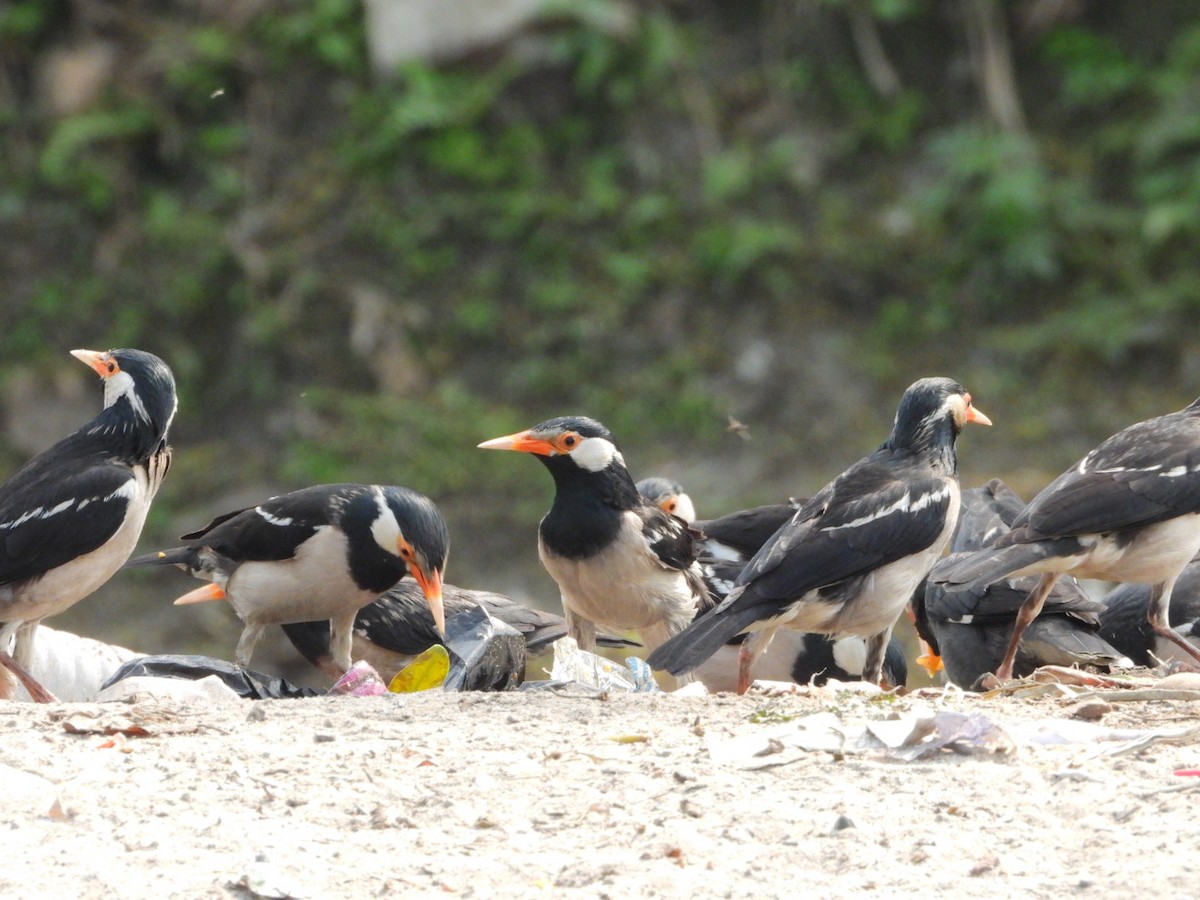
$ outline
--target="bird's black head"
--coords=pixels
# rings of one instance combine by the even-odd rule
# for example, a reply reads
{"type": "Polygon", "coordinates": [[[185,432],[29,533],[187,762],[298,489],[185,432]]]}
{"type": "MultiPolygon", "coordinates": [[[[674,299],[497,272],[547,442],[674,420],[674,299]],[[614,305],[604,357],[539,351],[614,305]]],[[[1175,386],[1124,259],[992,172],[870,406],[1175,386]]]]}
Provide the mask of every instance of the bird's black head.
{"type": "Polygon", "coordinates": [[[693,502],[680,483],[664,477],[653,476],[638,481],[636,487],[639,494],[648,502],[681,519],[690,524],[695,522],[697,516],[693,502]]]}
{"type": "Polygon", "coordinates": [[[990,420],[981,412],[973,407],[971,396],[961,385],[951,379],[942,377],[931,377],[918,380],[905,391],[898,407],[892,432],[883,447],[894,450],[952,449],[956,437],[968,422],[990,425],[990,420]]]}
{"type": "Polygon", "coordinates": [[[442,579],[449,551],[448,529],[440,512],[432,501],[423,495],[402,486],[357,486],[342,503],[340,525],[348,535],[351,571],[364,589],[382,592],[394,585],[406,571],[420,586],[440,631],[445,627],[442,599],[442,579]]]}
{"type": "Polygon", "coordinates": [[[599,503],[614,509],[633,509],[639,504],[640,498],[613,436],[605,426],[590,418],[579,416],[564,416],[547,420],[525,431],[483,442],[479,448],[512,450],[534,454],[550,471],[556,483],[556,505],[570,495],[578,501],[599,503]]]}
{"type": "Polygon", "coordinates": [[[172,372],[163,360],[151,353],[134,349],[117,349],[106,351],[74,350],[72,354],[89,366],[104,380],[104,409],[88,431],[124,434],[131,444],[130,453],[136,459],[144,459],[163,445],[177,408],[176,386],[172,372]]]}

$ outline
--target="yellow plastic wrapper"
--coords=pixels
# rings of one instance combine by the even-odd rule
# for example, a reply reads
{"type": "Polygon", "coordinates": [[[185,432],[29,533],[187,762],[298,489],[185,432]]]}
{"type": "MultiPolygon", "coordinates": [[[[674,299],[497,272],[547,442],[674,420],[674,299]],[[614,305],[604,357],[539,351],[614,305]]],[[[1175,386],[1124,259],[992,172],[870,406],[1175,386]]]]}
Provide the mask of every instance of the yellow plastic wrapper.
{"type": "Polygon", "coordinates": [[[450,663],[447,651],[442,645],[434,645],[417,656],[411,663],[396,674],[388,685],[388,691],[395,693],[412,693],[442,687],[449,672],[450,663]]]}

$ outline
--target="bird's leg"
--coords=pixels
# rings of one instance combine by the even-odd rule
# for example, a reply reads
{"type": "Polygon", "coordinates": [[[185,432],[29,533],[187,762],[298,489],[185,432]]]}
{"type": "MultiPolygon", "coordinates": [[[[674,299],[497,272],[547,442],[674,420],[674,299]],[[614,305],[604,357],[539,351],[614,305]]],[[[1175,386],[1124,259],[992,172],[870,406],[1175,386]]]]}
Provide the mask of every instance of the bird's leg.
{"type": "Polygon", "coordinates": [[[766,651],[773,639],[775,632],[775,628],[767,628],[748,634],[739,649],[738,660],[739,665],[737,691],[739,695],[746,694],[752,682],[752,668],[754,661],[766,651]]]}
{"type": "Polygon", "coordinates": [[[48,703],[57,702],[57,698],[38,683],[36,679],[13,656],[0,649],[0,665],[10,670],[26,690],[34,702],[41,703],[48,703]]]}
{"type": "Polygon", "coordinates": [[[581,650],[588,652],[595,652],[596,646],[596,628],[593,622],[580,616],[572,611],[564,602],[564,617],[567,625],[568,635],[574,639],[581,650]]]}
{"type": "Polygon", "coordinates": [[[893,626],[889,626],[886,630],[870,636],[866,641],[866,656],[862,676],[863,681],[872,683],[883,687],[882,680],[882,670],[887,647],[891,637],[893,626]]]}
{"type": "Polygon", "coordinates": [[[1045,573],[1040,576],[1039,581],[1023,603],[1016,615],[1012,634],[1004,658],[995,673],[997,679],[1003,681],[1013,679],[1013,668],[1021,637],[1026,629],[1036,618],[1042,610],[1045,601],[1061,573],[1045,573]]]}
{"type": "Polygon", "coordinates": [[[37,630],[41,620],[37,619],[24,622],[17,628],[12,656],[21,666],[27,670],[32,667],[34,642],[37,630]]]}
{"type": "Polygon", "coordinates": [[[330,640],[330,654],[334,664],[343,674],[348,671],[352,664],[351,655],[352,649],[353,629],[357,610],[351,610],[348,615],[344,614],[330,618],[331,635],[330,640]]]}
{"type": "Polygon", "coordinates": [[[1200,650],[1185,637],[1176,632],[1169,624],[1169,606],[1175,580],[1173,579],[1152,586],[1148,611],[1149,624],[1156,634],[1171,641],[1180,647],[1194,659],[1200,662],[1200,650]]]}
{"type": "Polygon", "coordinates": [[[242,668],[248,667],[256,644],[263,632],[265,626],[246,623],[244,627],[235,650],[235,663],[242,668]]]}

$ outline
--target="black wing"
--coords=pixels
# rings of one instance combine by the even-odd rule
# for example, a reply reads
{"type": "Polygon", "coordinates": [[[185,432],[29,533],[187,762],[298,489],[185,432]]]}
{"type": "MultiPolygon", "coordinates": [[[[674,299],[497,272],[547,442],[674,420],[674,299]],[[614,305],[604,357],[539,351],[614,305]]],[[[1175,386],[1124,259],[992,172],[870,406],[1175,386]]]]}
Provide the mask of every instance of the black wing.
{"type": "Polygon", "coordinates": [[[747,559],[755,554],[797,511],[797,506],[786,504],[772,504],[734,512],[716,519],[697,522],[695,526],[708,540],[715,541],[741,553],[747,559]]]}
{"type": "Polygon", "coordinates": [[[642,534],[654,555],[664,567],[685,571],[690,568],[697,558],[697,550],[696,543],[701,534],[681,520],[656,507],[646,506],[639,511],[643,516],[642,534]]]}
{"type": "Polygon", "coordinates": [[[1133,425],[1102,443],[1075,466],[1063,473],[1034,499],[1013,524],[1014,530],[1021,529],[1020,541],[1107,532],[1164,521],[1200,509],[1200,422],[1184,411],[1133,425]]]}
{"type": "Polygon", "coordinates": [[[57,470],[52,477],[16,484],[17,476],[0,490],[0,584],[12,584],[36,577],[102,546],[117,532],[127,515],[135,479],[129,467],[118,463],[93,464],[78,472],[57,470]]]}
{"type": "Polygon", "coordinates": [[[901,478],[889,467],[869,463],[854,467],[815,497],[749,562],[738,580],[747,589],[732,601],[755,603],[794,600],[811,590],[868,574],[880,567],[929,548],[944,529],[952,498],[953,484],[930,475],[901,478]]]}
{"type": "Polygon", "coordinates": [[[1024,509],[1025,503],[999,479],[993,479],[982,487],[962,491],[961,509],[951,546],[952,552],[972,551],[991,546],[1001,537],[1009,532],[1011,524],[1024,509]]]}
{"type": "Polygon", "coordinates": [[[336,504],[345,499],[349,492],[364,489],[356,485],[324,485],[297,491],[271,498],[256,506],[219,516],[203,529],[184,536],[184,540],[209,547],[224,557],[237,562],[252,561],[272,561],[292,558],[299,546],[320,528],[331,523],[336,504]]]}

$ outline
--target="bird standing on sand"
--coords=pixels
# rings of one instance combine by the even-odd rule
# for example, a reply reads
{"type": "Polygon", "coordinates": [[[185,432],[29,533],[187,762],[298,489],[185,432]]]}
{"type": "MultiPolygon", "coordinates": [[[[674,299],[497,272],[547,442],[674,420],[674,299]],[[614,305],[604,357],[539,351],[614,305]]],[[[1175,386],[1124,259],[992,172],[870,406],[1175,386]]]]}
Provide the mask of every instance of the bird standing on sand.
{"type": "Polygon", "coordinates": [[[1041,576],[1018,612],[1006,652],[995,674],[1002,680],[1011,678],[1021,635],[1041,611],[1046,598],[1061,575],[1152,585],[1147,617],[1153,632],[1180,647],[1191,659],[1200,661],[1200,651],[1169,626],[1168,613],[1172,589],[1182,570],[1200,549],[1200,403],[1199,399],[1180,411],[1134,424],[1104,441],[1040,492],[1013,522],[1011,531],[992,546],[944,568],[938,575],[949,590],[955,585],[986,585],[1001,578],[1035,574],[1041,576]]]}
{"type": "MultiPolygon", "coordinates": [[[[787,522],[805,501],[796,500],[737,511],[714,519],[696,521],[694,503],[678,482],[661,477],[650,477],[637,482],[638,491],[646,498],[677,515],[703,533],[698,542],[700,568],[713,601],[721,602],[731,591],[746,562],[787,522]]],[[[861,680],[866,656],[865,639],[855,635],[840,637],[782,629],[755,662],[753,676],[763,680],[823,685],[831,678],[842,681],[861,680]]],[[[739,650],[747,636],[738,634],[694,671],[699,681],[712,692],[727,692],[737,690],[739,650]]],[[[894,688],[907,683],[907,665],[902,644],[893,636],[887,645],[881,681],[894,688]]]]}
{"type": "MultiPolygon", "coordinates": [[[[1023,501],[1001,481],[995,478],[983,487],[962,491],[962,509],[951,545],[952,555],[939,562],[912,598],[916,630],[940,657],[951,683],[971,689],[982,676],[993,671],[1002,660],[1017,612],[1037,580],[1036,576],[1006,579],[965,589],[946,590],[940,573],[970,553],[995,545],[1024,507],[1023,501]]],[[[1130,664],[1130,660],[1097,633],[1104,604],[1090,598],[1074,578],[1060,578],[1047,598],[1042,616],[1023,634],[1014,670],[1022,676],[1043,665],[1090,665],[1107,667],[1130,664]]]]}
{"type": "MultiPolygon", "coordinates": [[[[1153,587],[1144,584],[1124,583],[1113,588],[1103,599],[1099,630],[1101,637],[1130,658],[1135,665],[1151,667],[1161,664],[1192,663],[1192,654],[1184,653],[1175,641],[1156,635],[1147,617],[1153,587]]],[[[1169,623],[1172,630],[1200,648],[1200,560],[1194,558],[1182,571],[1173,587],[1169,611],[1169,623]]]]}
{"type": "MultiPolygon", "coordinates": [[[[155,355],[131,348],[106,351],[75,350],[71,353],[103,378],[104,408],[96,418],[28,462],[0,488],[0,664],[13,671],[36,701],[54,699],[27,673],[35,630],[42,619],[64,611],[99,588],[120,568],[136,545],[151,502],[168,470],[172,451],[166,446],[167,433],[177,407],[175,383],[169,367],[155,355]],[[14,657],[6,652],[15,634],[14,657]]],[[[0,676],[0,697],[9,693],[9,681],[0,676]]]]}
{"type": "Polygon", "coordinates": [[[908,388],[901,399],[890,436],[878,450],[849,468],[802,506],[747,564],[728,598],[650,656],[649,665],[678,675],[696,668],[738,632],[752,631],[740,654],[738,691],[748,688],[751,662],[767,645],[777,627],[837,635],[856,634],[869,639],[863,679],[879,683],[885,653],[895,621],[948,542],[958,515],[959,501],[955,439],[967,423],[991,424],[961,385],[947,378],[924,378],[908,388]]]}
{"type": "Polygon", "coordinates": [[[344,673],[350,666],[354,614],[411,573],[430,608],[438,633],[445,632],[441,581],[448,552],[448,532],[440,512],[427,497],[403,487],[360,484],[334,484],[311,487],[274,497],[256,506],[224,514],[199,531],[183,536],[184,546],[131,559],[129,566],[176,565],[195,577],[212,582],[175,600],[176,606],[227,598],[244,625],[234,658],[241,667],[249,664],[256,642],[267,625],[326,619],[330,621],[332,662],[344,673]]]}
{"type": "Polygon", "coordinates": [[[611,433],[602,424],[586,417],[571,416],[552,419],[519,433],[486,441],[479,447],[533,453],[549,470],[557,488],[553,504],[539,525],[539,557],[560,589],[569,633],[585,651],[595,650],[597,625],[610,630],[636,629],[646,647],[655,647],[687,627],[708,596],[695,560],[694,533],[685,523],[640,496],[611,433]]]}

